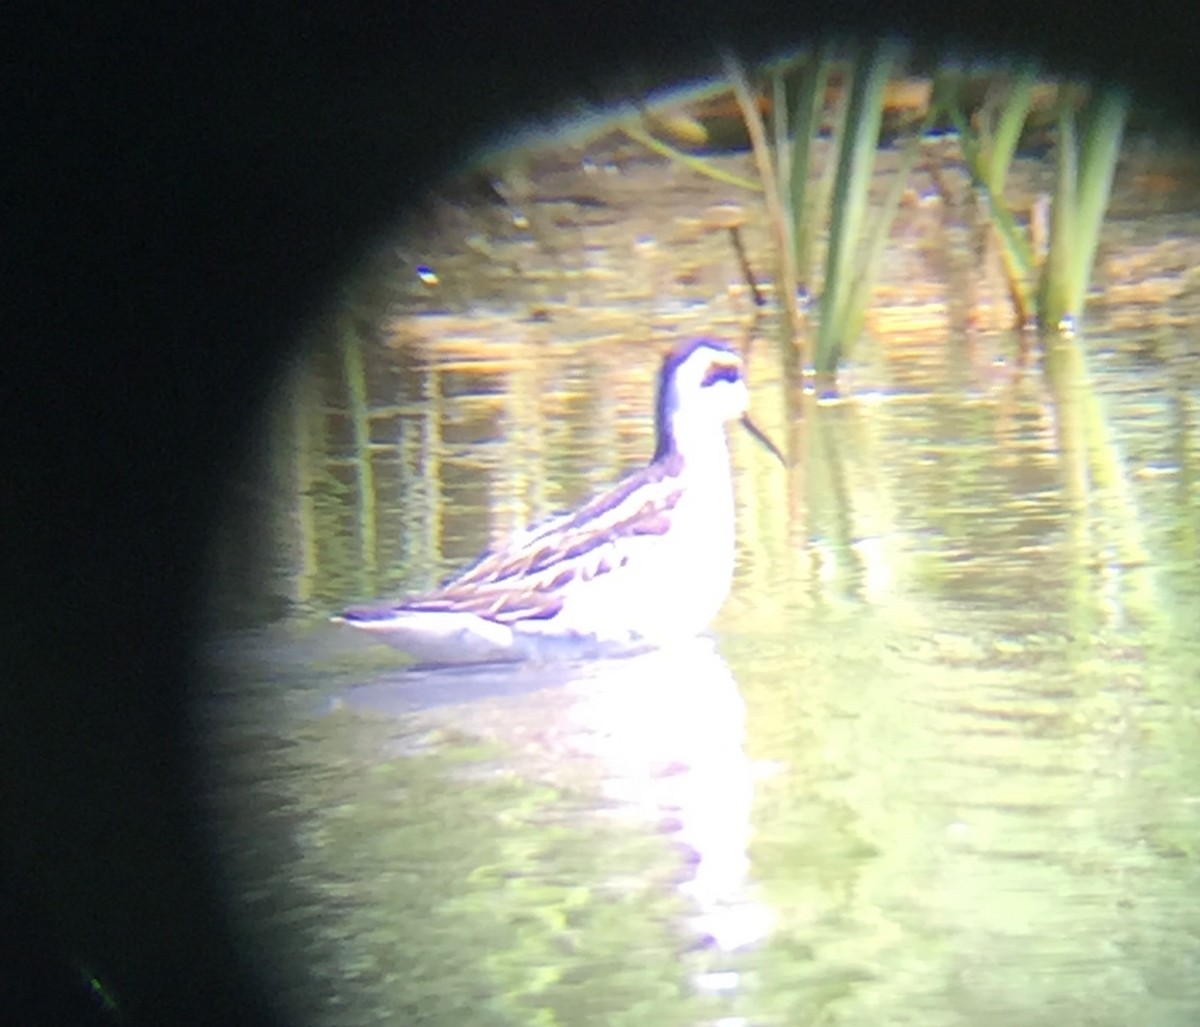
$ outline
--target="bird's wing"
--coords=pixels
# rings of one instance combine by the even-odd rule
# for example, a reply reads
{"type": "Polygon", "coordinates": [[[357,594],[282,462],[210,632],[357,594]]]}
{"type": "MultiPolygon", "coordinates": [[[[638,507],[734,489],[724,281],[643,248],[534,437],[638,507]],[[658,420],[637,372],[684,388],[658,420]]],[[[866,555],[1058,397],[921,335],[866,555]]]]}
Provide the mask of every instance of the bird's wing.
{"type": "Polygon", "coordinates": [[[666,533],[670,514],[683,492],[675,467],[650,465],[570,514],[559,516],[520,535],[501,549],[486,555],[468,569],[436,590],[404,599],[397,609],[429,612],[444,611],[467,612],[502,623],[528,619],[547,619],[556,615],[563,605],[563,590],[574,581],[585,581],[625,566],[629,558],[629,540],[666,533]]]}

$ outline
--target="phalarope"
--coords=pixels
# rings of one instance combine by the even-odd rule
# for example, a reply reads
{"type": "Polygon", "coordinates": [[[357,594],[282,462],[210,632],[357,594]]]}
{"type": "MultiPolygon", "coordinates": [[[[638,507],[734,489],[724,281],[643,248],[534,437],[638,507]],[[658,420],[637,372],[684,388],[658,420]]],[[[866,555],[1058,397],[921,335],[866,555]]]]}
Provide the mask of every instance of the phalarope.
{"type": "Polygon", "coordinates": [[[350,608],[334,620],[365,631],[427,664],[463,664],[619,655],[702,633],[728,596],[734,568],[735,540],[733,483],[725,424],[736,417],[782,461],[781,453],[747,416],[748,393],[738,352],[724,343],[701,338],[678,346],[665,356],[658,376],[655,451],[651,462],[579,508],[524,531],[433,591],[411,595],[391,605],[350,608]]]}

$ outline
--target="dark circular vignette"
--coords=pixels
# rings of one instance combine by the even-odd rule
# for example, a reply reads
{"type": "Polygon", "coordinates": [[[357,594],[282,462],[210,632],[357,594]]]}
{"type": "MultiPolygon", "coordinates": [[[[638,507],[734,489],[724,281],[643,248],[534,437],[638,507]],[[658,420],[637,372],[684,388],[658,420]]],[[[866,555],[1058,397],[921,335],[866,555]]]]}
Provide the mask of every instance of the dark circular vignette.
{"type": "Polygon", "coordinates": [[[244,970],[216,898],[218,872],[204,846],[187,712],[206,543],[226,474],[241,458],[274,375],[343,272],[452,166],[498,129],[586,100],[709,70],[721,46],[760,56],[821,35],[898,31],[929,54],[1034,52],[1054,67],[1123,78],[1195,129],[1200,90],[1193,50],[1200,8],[1157,1],[1110,13],[1061,1],[788,5],[787,21],[765,4],[557,4],[553,19],[538,5],[520,0],[504,5],[395,7],[379,20],[339,6],[253,9],[226,20],[141,8],[40,12],[7,39],[8,152],[0,173],[17,219],[5,232],[13,290],[0,407],[5,422],[8,608],[3,619],[6,671],[0,754],[5,879],[0,884],[0,1019],[15,1023],[272,1023],[270,1004],[244,970]],[[115,1012],[89,983],[94,976],[113,993],[115,1012]]]}

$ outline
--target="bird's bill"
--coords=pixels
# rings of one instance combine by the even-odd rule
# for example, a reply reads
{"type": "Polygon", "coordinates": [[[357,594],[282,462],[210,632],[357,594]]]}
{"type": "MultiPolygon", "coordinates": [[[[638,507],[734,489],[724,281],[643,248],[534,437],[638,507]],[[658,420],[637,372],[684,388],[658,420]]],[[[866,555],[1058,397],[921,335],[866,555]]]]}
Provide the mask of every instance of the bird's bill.
{"type": "Polygon", "coordinates": [[[753,422],[748,413],[744,413],[740,419],[741,423],[750,434],[776,457],[783,466],[787,467],[787,461],[785,456],[769,437],[753,422]]]}

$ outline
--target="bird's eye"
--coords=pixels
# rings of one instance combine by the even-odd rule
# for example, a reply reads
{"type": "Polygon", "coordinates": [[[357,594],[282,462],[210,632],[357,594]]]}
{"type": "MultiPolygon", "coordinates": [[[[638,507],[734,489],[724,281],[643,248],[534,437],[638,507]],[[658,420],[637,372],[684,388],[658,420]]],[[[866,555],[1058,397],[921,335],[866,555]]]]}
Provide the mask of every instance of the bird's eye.
{"type": "Polygon", "coordinates": [[[709,365],[701,381],[702,387],[707,387],[719,382],[738,382],[741,377],[741,371],[739,365],[728,363],[717,362],[709,365]]]}

